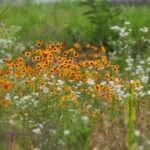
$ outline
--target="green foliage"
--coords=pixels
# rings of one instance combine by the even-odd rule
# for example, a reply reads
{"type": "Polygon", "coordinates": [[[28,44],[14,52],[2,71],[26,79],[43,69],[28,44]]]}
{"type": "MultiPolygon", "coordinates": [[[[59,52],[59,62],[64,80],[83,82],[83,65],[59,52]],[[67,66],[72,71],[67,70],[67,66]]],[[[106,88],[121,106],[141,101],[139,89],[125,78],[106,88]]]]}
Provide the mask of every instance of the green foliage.
{"type": "MultiPolygon", "coordinates": [[[[13,25],[17,26],[21,26],[22,30],[17,32],[16,36],[20,38],[18,39],[26,43],[36,41],[34,40],[40,39],[46,41],[62,41],[66,44],[70,46],[76,41],[83,43],[91,42],[92,43],[96,43],[102,41],[107,42],[108,37],[113,35],[109,27],[113,25],[121,25],[121,23],[125,21],[129,21],[132,23],[133,37],[139,36],[138,29],[143,26],[150,27],[150,19],[149,6],[144,6],[140,7],[136,6],[114,6],[113,4],[106,2],[101,2],[93,0],[88,0],[87,2],[83,2],[84,4],[82,5],[77,2],[69,2],[65,1],[57,3],[43,4],[38,4],[30,3],[22,5],[14,5],[6,4],[8,5],[1,4],[0,9],[3,13],[0,15],[0,19],[4,22],[9,26],[13,25]],[[93,17],[93,22],[90,22],[91,19],[87,19],[93,17]],[[96,2],[96,7],[93,2],[94,1],[96,2]],[[81,15],[85,13],[85,15],[81,15]]],[[[117,39],[114,36],[113,39],[117,39]]]]}
{"type": "MultiPolygon", "coordinates": [[[[20,36],[20,40],[26,42],[33,41],[37,41],[35,40],[40,39],[44,41],[62,41],[66,43],[64,44],[71,45],[76,41],[81,41],[81,39],[84,39],[89,40],[91,36],[87,36],[91,33],[91,24],[88,20],[88,19],[81,15],[83,13],[83,9],[75,2],[71,3],[72,2],[57,2],[59,3],[42,4],[38,4],[30,3],[22,5],[8,5],[8,11],[0,18],[3,20],[9,25],[18,25],[22,27],[22,30],[16,35],[20,36]]],[[[1,4],[0,8],[0,10],[2,6],[1,4]]]]}
{"type": "Polygon", "coordinates": [[[103,0],[104,1],[96,0],[88,0],[85,2],[82,3],[87,6],[87,11],[83,14],[87,16],[93,25],[93,41],[96,42],[102,42],[107,43],[107,40],[110,35],[111,31],[110,30],[110,26],[113,24],[118,21],[118,17],[121,10],[119,7],[115,6],[110,2],[103,0]]]}

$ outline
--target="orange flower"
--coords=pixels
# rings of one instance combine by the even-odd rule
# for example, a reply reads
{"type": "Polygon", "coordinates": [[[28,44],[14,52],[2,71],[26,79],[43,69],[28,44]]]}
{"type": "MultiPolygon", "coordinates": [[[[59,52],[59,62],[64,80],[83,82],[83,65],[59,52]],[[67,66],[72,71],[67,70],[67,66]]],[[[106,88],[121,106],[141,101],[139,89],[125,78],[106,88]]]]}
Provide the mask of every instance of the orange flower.
{"type": "Polygon", "coordinates": [[[23,59],[24,58],[20,57],[17,59],[17,63],[20,65],[24,64],[23,63],[23,59]]]}
{"type": "Polygon", "coordinates": [[[8,107],[10,103],[10,101],[5,99],[4,100],[0,100],[0,106],[4,107],[8,107]]]}
{"type": "Polygon", "coordinates": [[[41,57],[40,59],[40,56],[35,56],[35,61],[40,61],[41,57]]]}
{"type": "Polygon", "coordinates": [[[101,47],[100,50],[102,53],[105,53],[106,51],[105,47],[101,47]]]}
{"type": "Polygon", "coordinates": [[[117,65],[111,65],[111,69],[116,72],[117,71],[119,70],[119,66],[117,65]]]}
{"type": "Polygon", "coordinates": [[[73,47],[74,45],[74,48],[78,49],[82,47],[81,46],[79,43],[74,43],[73,47]]]}
{"type": "Polygon", "coordinates": [[[30,57],[31,56],[31,52],[30,51],[26,51],[25,54],[26,57],[30,57]]]}
{"type": "Polygon", "coordinates": [[[107,80],[110,80],[111,79],[110,74],[111,73],[107,72],[104,74],[104,78],[107,80]]]}
{"type": "Polygon", "coordinates": [[[94,84],[94,87],[96,91],[100,91],[100,85],[96,84],[95,86],[94,84]]]}
{"type": "Polygon", "coordinates": [[[4,90],[8,91],[13,87],[13,83],[11,81],[7,80],[3,80],[1,81],[0,82],[0,87],[4,90]]]}
{"type": "Polygon", "coordinates": [[[102,56],[101,61],[101,63],[105,65],[106,64],[108,63],[107,57],[106,56],[102,56]]]}
{"type": "Polygon", "coordinates": [[[36,47],[39,47],[43,44],[42,41],[38,40],[37,42],[36,40],[36,47]]]}
{"type": "Polygon", "coordinates": [[[133,82],[132,85],[133,88],[137,88],[141,87],[141,84],[139,80],[137,80],[133,82]]]}

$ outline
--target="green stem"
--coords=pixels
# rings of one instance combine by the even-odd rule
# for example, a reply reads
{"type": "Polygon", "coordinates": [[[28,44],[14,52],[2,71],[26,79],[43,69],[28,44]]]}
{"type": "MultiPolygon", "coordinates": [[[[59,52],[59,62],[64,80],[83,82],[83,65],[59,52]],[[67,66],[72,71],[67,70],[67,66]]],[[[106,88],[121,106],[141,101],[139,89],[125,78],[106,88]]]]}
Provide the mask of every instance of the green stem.
{"type": "Polygon", "coordinates": [[[134,131],[134,127],[135,115],[135,111],[133,106],[134,96],[134,89],[131,89],[131,94],[129,98],[128,99],[128,105],[126,118],[127,122],[126,120],[127,128],[127,132],[126,139],[128,150],[136,150],[135,136],[134,131]]]}

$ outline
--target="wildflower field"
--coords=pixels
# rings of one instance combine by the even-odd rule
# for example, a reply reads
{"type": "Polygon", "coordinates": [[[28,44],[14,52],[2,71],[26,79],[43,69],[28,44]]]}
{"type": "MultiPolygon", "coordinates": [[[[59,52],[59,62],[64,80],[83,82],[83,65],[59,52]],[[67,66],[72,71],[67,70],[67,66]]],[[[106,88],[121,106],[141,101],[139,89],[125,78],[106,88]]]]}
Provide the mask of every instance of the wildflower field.
{"type": "MultiPolygon", "coordinates": [[[[100,4],[94,5],[97,2],[87,0],[86,7],[83,4],[71,2],[62,2],[47,5],[41,4],[24,4],[20,5],[0,4],[0,39],[0,150],[150,150],[150,26],[148,10],[149,6],[143,6],[139,9],[138,6],[118,6],[124,8],[122,12],[115,23],[115,15],[108,22],[104,20],[108,29],[104,33],[99,26],[105,17],[111,15],[113,11],[119,9],[113,6],[111,12],[105,11],[106,4],[102,10],[96,7],[100,4]],[[59,21],[55,13],[50,11],[56,20],[55,24],[49,24],[48,22],[41,24],[30,25],[23,27],[16,21],[16,25],[12,20],[18,20],[20,15],[14,8],[23,13],[24,9],[32,9],[34,14],[41,7],[39,18],[32,17],[31,21],[45,19],[44,11],[48,6],[52,9],[59,8],[57,14],[62,13],[61,7],[67,9],[67,4],[72,8],[79,8],[77,15],[83,15],[82,17],[72,16],[73,24],[68,26],[65,24],[61,30],[61,24],[58,31],[55,26],[59,21]],[[135,18],[139,16],[134,9],[145,10],[146,15],[141,22],[137,23],[135,18]],[[7,16],[13,9],[16,14],[16,19],[7,16]],[[87,8],[96,9],[90,14],[86,12],[87,8]],[[23,29],[29,29],[31,25],[35,34],[30,29],[29,33],[23,29]],[[129,9],[130,14],[124,15],[125,10],[129,9]],[[93,18],[99,18],[100,22],[97,21],[93,23],[93,18]],[[54,35],[51,39],[47,34],[54,35]],[[35,35],[37,35],[37,40],[35,41],[35,35]],[[80,12],[85,11],[84,15],[80,12]],[[62,42],[58,39],[59,35],[62,42]],[[12,25],[9,21],[13,22],[12,25]],[[42,35],[39,35],[44,31],[42,35]]],[[[70,13],[75,14],[71,10],[68,8],[70,13]]],[[[62,12],[67,16],[69,14],[62,12]]],[[[29,15],[24,22],[28,20],[29,15]]],[[[64,19],[70,23],[65,17],[64,19]]]]}

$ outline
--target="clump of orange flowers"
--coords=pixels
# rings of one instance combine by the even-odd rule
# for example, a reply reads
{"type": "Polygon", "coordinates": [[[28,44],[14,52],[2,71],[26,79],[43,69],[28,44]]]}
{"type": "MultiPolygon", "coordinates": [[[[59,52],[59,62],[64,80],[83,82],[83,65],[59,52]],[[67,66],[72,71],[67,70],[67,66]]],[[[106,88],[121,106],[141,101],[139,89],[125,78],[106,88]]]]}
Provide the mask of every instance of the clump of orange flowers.
{"type": "MultiPolygon", "coordinates": [[[[4,59],[5,66],[0,71],[0,89],[4,90],[9,92],[12,88],[15,89],[20,83],[20,87],[24,88],[29,88],[34,91],[41,91],[40,87],[46,85],[51,80],[62,80],[71,83],[74,87],[74,83],[81,82],[83,83],[83,87],[80,87],[79,90],[89,93],[89,92],[93,95],[110,102],[112,101],[113,97],[117,96],[117,94],[113,87],[112,82],[118,85],[122,85],[123,82],[121,80],[118,73],[119,69],[119,65],[110,64],[106,56],[106,51],[105,47],[101,46],[94,46],[89,44],[82,46],[78,43],[74,43],[73,48],[66,48],[63,43],[59,42],[55,43],[50,43],[44,44],[42,41],[38,40],[35,45],[35,48],[25,51],[24,56],[19,57],[14,60],[8,59],[4,59]],[[46,78],[43,77],[46,76],[46,78]]],[[[64,99],[70,99],[73,97],[74,103],[78,104],[77,97],[74,93],[74,96],[69,96],[63,97],[59,103],[62,106],[66,100],[64,99]]],[[[55,86],[49,85],[49,88],[55,88],[55,86]]]]}

